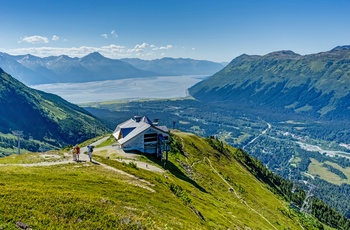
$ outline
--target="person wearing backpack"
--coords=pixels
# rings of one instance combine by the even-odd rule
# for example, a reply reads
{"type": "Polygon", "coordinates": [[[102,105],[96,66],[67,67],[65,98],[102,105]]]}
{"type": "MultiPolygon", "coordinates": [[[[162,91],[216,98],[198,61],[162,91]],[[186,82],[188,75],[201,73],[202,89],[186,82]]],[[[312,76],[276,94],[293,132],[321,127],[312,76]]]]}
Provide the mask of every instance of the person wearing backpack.
{"type": "Polygon", "coordinates": [[[87,146],[88,153],[89,159],[90,157],[90,162],[92,162],[92,154],[94,147],[95,146],[89,146],[91,145],[87,146]]]}

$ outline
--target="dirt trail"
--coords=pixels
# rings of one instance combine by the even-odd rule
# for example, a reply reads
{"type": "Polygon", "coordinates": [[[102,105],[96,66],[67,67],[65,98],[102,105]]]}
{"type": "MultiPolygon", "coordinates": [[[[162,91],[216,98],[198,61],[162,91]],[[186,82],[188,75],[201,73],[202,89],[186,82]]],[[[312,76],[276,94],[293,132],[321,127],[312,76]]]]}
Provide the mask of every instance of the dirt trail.
{"type": "Polygon", "coordinates": [[[270,225],[275,229],[277,230],[277,228],[267,219],[261,214],[250,206],[243,198],[239,196],[235,190],[220,174],[212,165],[212,164],[209,158],[205,157],[204,160],[204,161],[206,160],[208,161],[210,166],[214,171],[222,180],[223,182],[229,186],[229,189],[233,191],[236,197],[242,201],[248,208],[257,214],[262,218],[270,225]]]}
{"type": "MultiPolygon", "coordinates": [[[[194,163],[198,163],[208,161],[209,165],[225,184],[227,184],[229,188],[229,190],[233,191],[236,197],[241,200],[241,202],[247,206],[250,210],[254,212],[262,218],[270,225],[275,229],[277,230],[277,228],[267,219],[260,213],[254,209],[240,196],[238,194],[234,188],[223,178],[217,170],[213,167],[211,162],[209,158],[205,157],[204,156],[203,161],[194,162],[193,165],[192,165],[193,167],[194,163]]],[[[270,124],[268,124],[268,128],[260,135],[266,134],[267,130],[271,128],[270,124]]],[[[184,149],[184,142],[182,138],[181,137],[181,141],[182,149],[184,149]]]]}
{"type": "MultiPolygon", "coordinates": [[[[72,154],[68,153],[65,154],[65,158],[61,159],[58,161],[50,161],[34,163],[22,164],[0,164],[0,167],[11,166],[31,167],[44,166],[49,166],[65,164],[70,164],[68,163],[75,164],[91,164],[89,157],[85,152],[87,152],[87,147],[82,147],[80,150],[79,162],[73,161],[72,154]]],[[[93,160],[92,163],[96,165],[99,165],[111,171],[115,172],[128,178],[128,183],[148,190],[155,193],[155,190],[151,188],[154,184],[121,170],[112,167],[97,161],[93,160]]],[[[138,161],[137,162],[138,167],[143,166],[145,169],[153,171],[162,172],[158,168],[154,166],[148,165],[144,162],[138,161]]],[[[95,146],[105,141],[109,137],[105,137],[91,144],[95,146]]],[[[51,154],[46,154],[42,156],[47,156],[51,154]]],[[[96,150],[100,150],[97,147],[96,150]]]]}

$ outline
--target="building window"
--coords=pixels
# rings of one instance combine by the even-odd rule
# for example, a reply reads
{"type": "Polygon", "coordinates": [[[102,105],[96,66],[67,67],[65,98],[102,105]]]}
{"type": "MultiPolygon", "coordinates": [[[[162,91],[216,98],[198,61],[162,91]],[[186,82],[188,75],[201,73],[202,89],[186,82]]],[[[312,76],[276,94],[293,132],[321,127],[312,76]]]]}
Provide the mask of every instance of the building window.
{"type": "Polygon", "coordinates": [[[144,134],[144,140],[145,144],[147,142],[156,142],[158,139],[158,135],[157,133],[153,133],[151,134],[144,134]]]}

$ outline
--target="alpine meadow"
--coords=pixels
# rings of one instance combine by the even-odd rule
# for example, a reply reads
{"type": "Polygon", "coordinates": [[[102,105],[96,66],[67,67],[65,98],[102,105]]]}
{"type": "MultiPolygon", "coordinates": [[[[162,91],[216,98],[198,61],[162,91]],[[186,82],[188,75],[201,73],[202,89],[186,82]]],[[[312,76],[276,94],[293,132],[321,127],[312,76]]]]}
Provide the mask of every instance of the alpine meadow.
{"type": "Polygon", "coordinates": [[[350,1],[311,0],[279,1],[275,0],[161,1],[122,0],[108,1],[1,0],[0,64],[0,229],[92,229],[162,229],[197,230],[201,229],[308,230],[350,230],[350,30],[350,1]]]}

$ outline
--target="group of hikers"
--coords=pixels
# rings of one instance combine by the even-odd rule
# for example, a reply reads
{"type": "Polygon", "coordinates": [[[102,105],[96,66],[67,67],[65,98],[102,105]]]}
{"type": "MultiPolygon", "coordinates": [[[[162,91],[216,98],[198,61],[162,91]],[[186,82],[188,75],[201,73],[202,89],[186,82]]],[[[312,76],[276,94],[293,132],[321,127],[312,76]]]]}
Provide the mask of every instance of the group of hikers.
{"type": "MultiPolygon", "coordinates": [[[[75,161],[79,162],[81,160],[79,159],[80,153],[80,148],[77,144],[73,147],[72,151],[73,157],[73,161],[75,161]]],[[[95,146],[89,145],[87,147],[87,151],[90,161],[91,163],[92,161],[92,154],[94,147],[95,146]]]]}

